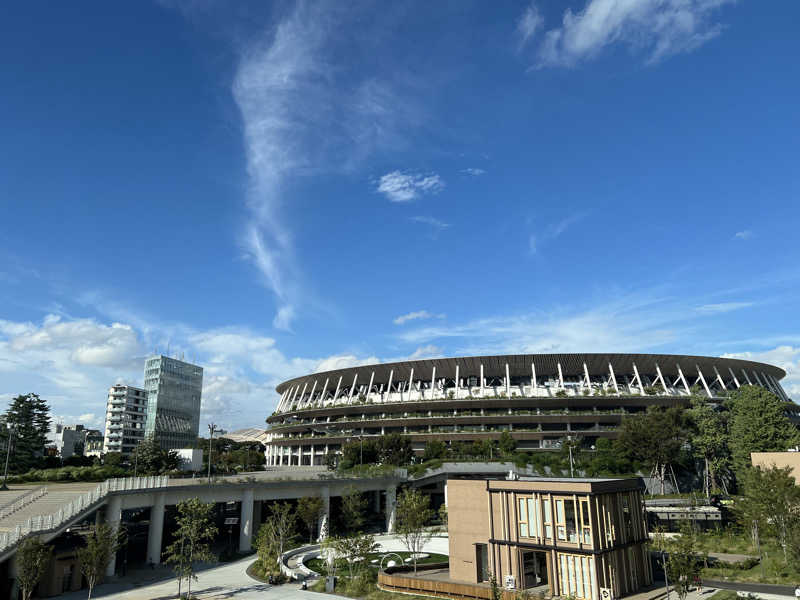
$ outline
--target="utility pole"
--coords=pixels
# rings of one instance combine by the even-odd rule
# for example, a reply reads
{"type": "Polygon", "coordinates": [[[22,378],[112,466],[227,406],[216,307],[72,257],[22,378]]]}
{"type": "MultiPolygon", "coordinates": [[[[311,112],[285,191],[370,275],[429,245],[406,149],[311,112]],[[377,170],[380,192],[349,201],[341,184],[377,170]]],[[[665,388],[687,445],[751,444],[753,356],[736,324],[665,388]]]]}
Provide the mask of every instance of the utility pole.
{"type": "Polygon", "coordinates": [[[6,423],[8,431],[7,448],[7,452],[5,464],[4,477],[2,486],[0,486],[0,490],[6,491],[8,488],[6,484],[7,480],[9,459],[13,436],[15,429],[11,423],[6,423]]]}
{"type": "Polygon", "coordinates": [[[208,465],[208,478],[209,486],[211,483],[211,476],[212,454],[212,446],[213,434],[220,430],[215,423],[208,424],[209,434],[209,442],[208,465]]]}

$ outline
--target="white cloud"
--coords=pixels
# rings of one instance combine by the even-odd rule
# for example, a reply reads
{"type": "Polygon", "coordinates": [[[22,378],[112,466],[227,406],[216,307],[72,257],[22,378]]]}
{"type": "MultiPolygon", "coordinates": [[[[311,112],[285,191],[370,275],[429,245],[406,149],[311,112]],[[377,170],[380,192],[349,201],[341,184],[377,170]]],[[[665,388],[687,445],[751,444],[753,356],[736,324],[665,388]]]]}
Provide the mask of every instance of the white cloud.
{"type": "Polygon", "coordinates": [[[381,361],[378,357],[372,356],[364,358],[360,358],[351,354],[337,355],[331,356],[319,362],[313,370],[316,373],[365,365],[381,363],[381,361]]]}
{"type": "Polygon", "coordinates": [[[576,223],[587,216],[587,213],[576,213],[565,218],[555,223],[552,223],[547,226],[539,233],[530,233],[528,241],[529,250],[531,254],[536,254],[544,244],[555,239],[560,236],[576,223]]]}
{"type": "Polygon", "coordinates": [[[775,365],[785,370],[787,375],[780,383],[786,392],[794,399],[800,398],[800,347],[785,345],[780,345],[771,349],[760,351],[749,351],[734,353],[723,354],[722,356],[726,358],[738,358],[775,365]]]}
{"type": "Polygon", "coordinates": [[[519,47],[521,49],[533,38],[535,34],[544,24],[544,19],[541,15],[538,8],[533,1],[523,12],[517,23],[517,32],[520,38],[519,47]]]}
{"type": "Polygon", "coordinates": [[[423,319],[429,319],[436,318],[440,319],[446,316],[443,314],[435,314],[425,310],[420,310],[396,317],[393,321],[394,324],[401,325],[409,321],[423,319]]]}
{"type": "Polygon", "coordinates": [[[481,168],[467,168],[462,170],[462,174],[463,173],[473,176],[480,176],[486,173],[486,170],[485,170],[481,168]]]}
{"type": "Polygon", "coordinates": [[[734,0],[589,0],[581,11],[574,13],[568,8],[564,13],[561,26],[546,32],[537,52],[538,67],[572,66],[582,61],[594,58],[605,48],[616,43],[625,44],[633,50],[647,55],[646,62],[652,64],[676,54],[692,51],[721,33],[723,26],[712,18],[719,8],[734,0]]]}
{"type": "Polygon", "coordinates": [[[419,347],[404,360],[417,360],[434,358],[438,358],[442,357],[442,348],[431,344],[419,347]]]}
{"type": "Polygon", "coordinates": [[[744,230],[735,233],[734,238],[738,240],[747,240],[752,238],[754,233],[750,230],[744,230]]]}
{"type": "Polygon", "coordinates": [[[414,216],[409,219],[412,221],[430,226],[432,229],[431,238],[437,238],[439,233],[450,227],[450,224],[429,216],[414,216]]]}
{"type": "Polygon", "coordinates": [[[375,191],[384,194],[391,202],[407,202],[415,199],[425,194],[435,194],[444,189],[445,184],[438,174],[406,173],[396,170],[381,176],[375,191]]]}
{"type": "Polygon", "coordinates": [[[697,307],[695,310],[700,313],[709,314],[725,313],[753,306],[754,302],[725,302],[721,303],[717,303],[705,304],[697,307]]]}

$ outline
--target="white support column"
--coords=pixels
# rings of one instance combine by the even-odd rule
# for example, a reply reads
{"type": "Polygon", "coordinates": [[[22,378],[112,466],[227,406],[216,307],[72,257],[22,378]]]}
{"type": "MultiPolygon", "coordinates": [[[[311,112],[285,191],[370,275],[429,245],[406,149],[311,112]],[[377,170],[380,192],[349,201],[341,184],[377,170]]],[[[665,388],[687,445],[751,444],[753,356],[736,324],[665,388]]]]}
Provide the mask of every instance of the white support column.
{"type": "Polygon", "coordinates": [[[318,542],[321,542],[327,538],[329,533],[330,498],[330,489],[328,486],[321,488],[320,493],[322,501],[322,507],[318,522],[318,542]]]}
{"type": "MultiPolygon", "coordinates": [[[[112,495],[108,500],[106,508],[106,521],[114,534],[119,530],[121,519],[121,496],[117,495],[112,495]]],[[[110,558],[109,562],[106,568],[106,577],[111,577],[115,575],[116,559],[116,554],[113,554],[110,558]]]]}
{"type": "Polygon", "coordinates": [[[613,384],[616,394],[619,395],[619,389],[613,368],[612,364],[609,361],[609,368],[610,378],[613,384]]]}
{"type": "Polygon", "coordinates": [[[531,380],[532,386],[532,395],[536,395],[537,388],[536,373],[534,362],[532,360],[531,366],[531,370],[532,376],[531,380]]]}
{"type": "Polygon", "coordinates": [[[324,404],[325,400],[325,396],[326,394],[329,381],[329,378],[326,377],[326,379],[317,402],[318,405],[321,406],[324,404]]]}
{"type": "Polygon", "coordinates": [[[291,409],[294,404],[298,393],[300,389],[299,383],[294,389],[294,393],[291,400],[289,407],[287,407],[291,409]]]}
{"type": "Polygon", "coordinates": [[[334,404],[338,398],[342,380],[342,376],[340,376],[337,385],[334,395],[333,400],[334,404]]]}
{"type": "Polygon", "coordinates": [[[509,366],[507,362],[505,365],[505,378],[506,396],[510,398],[510,375],[509,366]]]}
{"type": "Polygon", "coordinates": [[[309,396],[307,404],[312,404],[313,402],[314,397],[314,393],[316,389],[317,384],[317,380],[315,379],[310,393],[309,396]]]}
{"type": "Polygon", "coordinates": [[[396,503],[397,485],[392,485],[386,488],[386,533],[395,533],[396,507],[396,503]]]}
{"type": "Polygon", "coordinates": [[[413,386],[413,381],[414,369],[412,368],[410,372],[409,381],[409,387],[408,398],[406,398],[410,401],[412,400],[413,386]]]}
{"type": "Polygon", "coordinates": [[[701,370],[698,364],[696,364],[696,368],[698,373],[698,378],[702,383],[709,398],[713,396],[712,395],[708,386],[701,370]]]}
{"type": "Polygon", "coordinates": [[[282,393],[276,408],[276,412],[281,412],[283,408],[282,408],[286,397],[288,392],[288,390],[286,390],[282,393]]]}
{"type": "MultiPolygon", "coordinates": [[[[253,513],[254,493],[253,489],[246,489],[243,493],[241,501],[240,520],[239,547],[239,552],[249,552],[251,548],[251,540],[253,533],[253,513]]],[[[300,457],[302,459],[302,449],[300,457]]]]}
{"type": "Polygon", "coordinates": [[[369,396],[372,390],[372,388],[374,380],[374,369],[371,373],[370,381],[366,392],[366,398],[369,399],[369,396]]]}
{"type": "Polygon", "coordinates": [[[754,370],[752,370],[752,373],[759,386],[763,388],[767,388],[766,387],[763,383],[759,377],[758,373],[754,370]]]}
{"type": "Polygon", "coordinates": [[[354,375],[354,377],[352,385],[351,385],[348,397],[348,404],[352,399],[353,394],[357,383],[358,375],[357,371],[354,375]]]}
{"type": "Polygon", "coordinates": [[[681,368],[679,364],[676,364],[678,373],[679,379],[683,384],[687,395],[691,395],[691,391],[685,378],[682,372],[681,368]]]}
{"type": "Polygon", "coordinates": [[[436,370],[436,366],[433,366],[431,384],[430,386],[431,390],[431,398],[432,400],[435,396],[435,382],[436,370]]]}
{"type": "Polygon", "coordinates": [[[748,385],[753,385],[745,369],[743,368],[742,367],[742,372],[748,385]]]}
{"type": "Polygon", "coordinates": [[[733,370],[729,366],[729,371],[731,375],[733,381],[737,389],[741,387],[737,378],[735,375],[733,370]]]}
{"type": "Polygon", "coordinates": [[[558,363],[557,361],[557,365],[559,380],[559,385],[560,385],[559,389],[564,390],[565,390],[564,380],[563,377],[562,368],[559,361],[558,363]]]}
{"type": "Polygon", "coordinates": [[[454,395],[456,399],[458,399],[459,391],[459,366],[457,363],[456,367],[455,380],[455,393],[454,395]]]}
{"type": "Polygon", "coordinates": [[[773,393],[777,395],[778,395],[775,389],[765,373],[762,370],[761,375],[761,376],[766,385],[767,389],[773,393]]]}
{"type": "Polygon", "coordinates": [[[307,387],[307,382],[305,382],[301,392],[298,399],[298,407],[299,409],[302,405],[303,401],[307,387]]]}
{"type": "Polygon", "coordinates": [[[391,388],[393,377],[393,370],[394,369],[390,370],[390,374],[388,382],[387,391],[387,395],[386,397],[388,401],[392,392],[391,388]]]}
{"type": "Polygon", "coordinates": [[[480,383],[479,381],[481,397],[483,397],[484,387],[484,368],[482,362],[480,365],[480,383]]]}
{"type": "Polygon", "coordinates": [[[591,384],[591,380],[589,375],[587,366],[585,362],[583,364],[584,375],[585,377],[585,383],[589,391],[589,395],[593,397],[593,388],[591,384]]]}
{"type": "Polygon", "coordinates": [[[662,373],[658,364],[656,362],[656,370],[658,378],[660,381],[664,390],[666,394],[669,394],[669,391],[666,385],[666,383],[662,373]]]}
{"type": "Polygon", "coordinates": [[[165,493],[155,493],[154,504],[150,509],[150,521],[148,529],[147,562],[153,565],[157,565],[161,563],[161,553],[163,530],[163,526],[165,507],[165,493]]]}
{"type": "Polygon", "coordinates": [[[633,364],[632,362],[633,367],[635,380],[639,382],[638,383],[639,389],[642,394],[644,394],[644,386],[638,371],[638,369],[634,362],[633,364]]]}
{"type": "Polygon", "coordinates": [[[785,392],[777,379],[773,375],[769,375],[777,391],[779,396],[786,402],[791,402],[788,396],[785,392]]]}
{"type": "Polygon", "coordinates": [[[721,386],[723,390],[727,390],[727,388],[716,366],[712,366],[712,367],[716,376],[716,380],[718,381],[721,386]]]}

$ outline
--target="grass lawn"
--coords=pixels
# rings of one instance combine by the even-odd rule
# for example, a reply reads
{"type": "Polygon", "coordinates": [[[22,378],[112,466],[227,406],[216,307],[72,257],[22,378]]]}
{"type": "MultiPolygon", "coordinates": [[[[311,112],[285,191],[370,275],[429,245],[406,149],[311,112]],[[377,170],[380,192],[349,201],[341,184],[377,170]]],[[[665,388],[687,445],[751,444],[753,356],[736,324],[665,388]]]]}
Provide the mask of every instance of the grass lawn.
{"type": "MultiPolygon", "coordinates": [[[[385,561],[384,565],[393,559],[397,562],[396,553],[404,560],[410,556],[409,552],[381,552],[368,555],[367,559],[367,563],[377,568],[379,564],[372,565],[371,561],[377,559],[379,562],[383,556],[390,554],[391,556],[385,561]]],[[[304,562],[307,567],[323,576],[328,574],[327,565],[323,559],[317,558],[304,562]]],[[[448,556],[440,554],[431,553],[429,557],[417,561],[417,566],[421,565],[435,563],[448,562],[448,556]]],[[[348,568],[345,559],[337,559],[336,564],[336,570],[338,574],[342,575],[346,573],[348,568]]]]}

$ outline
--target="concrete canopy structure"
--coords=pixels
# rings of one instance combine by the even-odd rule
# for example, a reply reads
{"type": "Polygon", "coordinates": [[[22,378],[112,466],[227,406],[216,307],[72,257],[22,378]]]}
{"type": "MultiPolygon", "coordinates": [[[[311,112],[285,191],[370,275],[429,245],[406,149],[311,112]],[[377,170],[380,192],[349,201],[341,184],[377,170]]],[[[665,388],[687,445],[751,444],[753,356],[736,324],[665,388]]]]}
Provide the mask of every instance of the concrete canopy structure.
{"type": "MultiPolygon", "coordinates": [[[[267,465],[322,465],[327,454],[338,451],[344,442],[393,433],[409,435],[415,450],[421,451],[429,440],[470,441],[497,438],[507,430],[523,450],[555,448],[565,436],[581,436],[589,443],[601,437],[614,437],[623,415],[644,410],[649,406],[687,405],[693,392],[717,400],[745,384],[763,387],[788,403],[789,399],[779,383],[786,373],[773,365],[744,360],[712,357],[658,354],[528,354],[447,358],[368,365],[305,375],[281,383],[276,389],[281,396],[276,412],[266,420],[270,425],[267,442],[267,465]]],[[[796,405],[787,404],[787,410],[795,415],[796,405]]]]}

